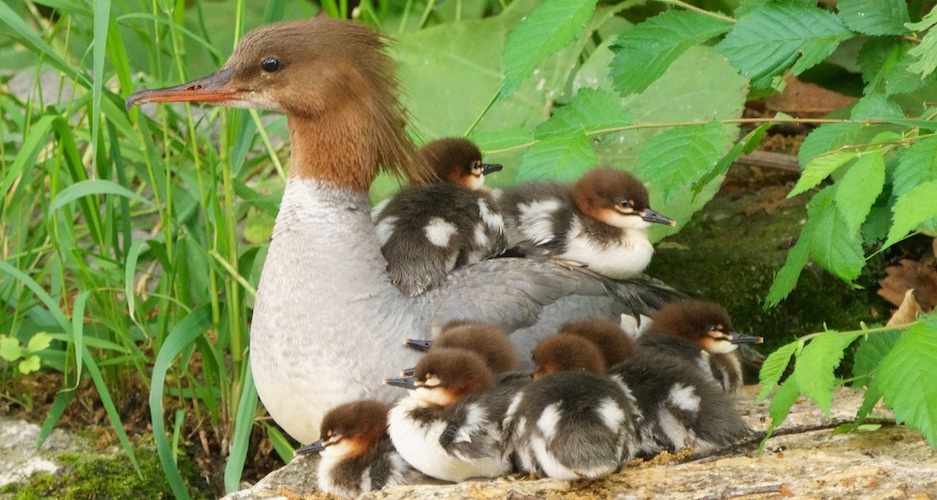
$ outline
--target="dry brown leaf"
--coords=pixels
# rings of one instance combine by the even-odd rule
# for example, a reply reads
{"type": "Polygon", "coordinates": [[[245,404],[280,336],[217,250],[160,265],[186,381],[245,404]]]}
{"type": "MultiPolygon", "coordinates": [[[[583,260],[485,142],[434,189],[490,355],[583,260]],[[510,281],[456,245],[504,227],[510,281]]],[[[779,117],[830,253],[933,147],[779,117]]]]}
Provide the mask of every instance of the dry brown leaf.
{"type": "Polygon", "coordinates": [[[903,259],[896,265],[886,267],[887,276],[879,282],[881,288],[876,292],[887,301],[897,306],[901,305],[908,290],[914,290],[914,297],[922,310],[931,312],[937,304],[937,270],[932,266],[925,265],[919,262],[903,259]]]}
{"type": "Polygon", "coordinates": [[[782,93],[767,99],[765,105],[768,110],[784,112],[796,117],[810,117],[815,118],[824,116],[831,111],[847,106],[855,102],[856,98],[844,96],[844,95],[812,83],[804,83],[792,75],[786,79],[786,85],[782,93]]]}
{"type": "Polygon", "coordinates": [[[900,325],[914,322],[919,314],[924,313],[915,298],[914,289],[909,289],[905,294],[904,298],[901,304],[886,324],[888,326],[900,325]]]}

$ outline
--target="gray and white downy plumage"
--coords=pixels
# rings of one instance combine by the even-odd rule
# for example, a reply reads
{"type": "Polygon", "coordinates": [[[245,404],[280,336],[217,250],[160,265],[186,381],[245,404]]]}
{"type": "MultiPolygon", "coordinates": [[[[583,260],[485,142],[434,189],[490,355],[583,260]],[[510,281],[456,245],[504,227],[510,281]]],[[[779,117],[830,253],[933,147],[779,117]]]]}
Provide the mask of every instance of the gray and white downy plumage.
{"type": "Polygon", "coordinates": [[[381,402],[370,400],[361,400],[340,405],[326,414],[321,425],[322,438],[310,445],[297,450],[297,454],[320,452],[321,457],[317,474],[319,490],[343,497],[354,498],[365,492],[393,485],[406,484],[420,476],[396,451],[387,433],[387,413],[390,409],[381,402]]]}
{"type": "Polygon", "coordinates": [[[504,419],[505,435],[505,451],[513,451],[517,469],[544,477],[570,480],[599,478],[617,470],[623,462],[631,459],[638,449],[638,433],[641,417],[628,387],[604,376],[604,362],[600,353],[588,340],[571,335],[556,335],[545,340],[533,353],[539,366],[541,358],[552,357],[560,363],[550,363],[550,368],[534,372],[537,379],[515,395],[504,419]],[[584,364],[593,366],[592,370],[565,371],[561,364],[570,357],[582,360],[584,364]]]}
{"type": "Polygon", "coordinates": [[[483,187],[485,175],[501,169],[501,165],[481,163],[481,153],[473,143],[464,139],[441,139],[428,144],[420,150],[420,158],[434,168],[442,182],[428,185],[413,185],[402,188],[398,193],[375,206],[372,213],[382,252],[388,263],[388,273],[393,283],[407,296],[416,295],[443,282],[451,270],[503,253],[506,248],[503,219],[491,197],[483,187]]]}
{"type": "Polygon", "coordinates": [[[505,475],[512,470],[510,459],[502,455],[503,430],[502,421],[512,394],[529,381],[529,377],[515,377],[499,380],[478,354],[463,349],[439,348],[427,353],[416,366],[413,377],[386,380],[387,384],[407,388],[410,394],[396,403],[388,414],[390,436],[399,453],[416,469],[432,477],[448,481],[460,481],[472,478],[490,478],[505,475]]]}
{"type": "Polygon", "coordinates": [[[555,182],[536,182],[520,184],[503,189],[498,196],[498,204],[505,220],[509,248],[525,255],[549,257],[581,263],[597,273],[616,279],[628,278],[643,272],[651,260],[654,251],[645,230],[653,223],[674,225],[674,221],[650,209],[647,190],[641,182],[628,173],[609,167],[598,167],[588,172],[573,185],[555,182]]]}

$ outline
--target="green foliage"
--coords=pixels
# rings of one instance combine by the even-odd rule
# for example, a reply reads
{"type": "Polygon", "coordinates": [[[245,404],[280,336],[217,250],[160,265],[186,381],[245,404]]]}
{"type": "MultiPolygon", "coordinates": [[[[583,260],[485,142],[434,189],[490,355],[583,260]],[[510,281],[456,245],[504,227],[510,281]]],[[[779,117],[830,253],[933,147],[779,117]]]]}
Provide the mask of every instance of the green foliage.
{"type": "MultiPolygon", "coordinates": [[[[285,120],[262,121],[257,113],[164,106],[126,112],[122,100],[136,88],[178,84],[221,64],[236,38],[258,23],[313,15],[311,4],[276,1],[254,10],[239,2],[180,2],[154,7],[146,2],[52,2],[62,15],[46,20],[31,1],[15,7],[0,2],[0,23],[10,38],[0,42],[7,66],[39,82],[41,73],[67,84],[67,90],[0,94],[0,193],[1,247],[0,331],[29,345],[44,331],[55,341],[39,352],[44,366],[64,372],[66,388],[90,376],[118,438],[133,461],[136,457],[114,404],[132,376],[150,389],[151,420],[161,464],[176,496],[187,492],[178,472],[178,441],[197,425],[219,449],[230,445],[224,486],[234,488],[240,479],[257,404],[247,360],[248,316],[283,180],[285,120]]],[[[850,283],[865,267],[865,256],[916,231],[937,231],[935,111],[919,104],[937,99],[935,13],[917,19],[922,1],[841,0],[836,14],[806,0],[747,0],[730,16],[665,6],[664,12],[641,21],[643,0],[614,3],[520,0],[509,3],[476,2],[365,2],[353,13],[396,36],[392,48],[417,138],[469,134],[491,158],[509,167],[491,179],[495,185],[540,178],[572,180],[599,163],[634,172],[650,185],[652,206],[684,225],[716,192],[730,163],[759,143],[770,124],[795,120],[783,114],[766,120],[739,140],[738,124],[751,86],[761,96],[833,55],[861,71],[865,95],[851,110],[841,110],[810,134],[799,151],[804,173],[791,194],[809,196],[807,221],[765,300],[772,305],[786,297],[810,259],[850,283]],[[855,47],[837,51],[846,39],[855,47]]],[[[865,335],[856,364],[869,387],[867,411],[880,395],[910,424],[931,434],[935,417],[932,391],[915,403],[896,382],[901,375],[923,381],[935,351],[926,331],[912,329],[893,344],[872,339],[881,332],[824,332],[784,347],[769,358],[762,375],[764,397],[782,383],[771,404],[772,426],[778,425],[802,392],[826,409],[843,351],[856,337],[865,335]],[[794,374],[781,381],[792,358],[794,374]]],[[[67,390],[56,398],[42,431],[46,436],[75,397],[67,390]]],[[[262,423],[281,456],[291,455],[289,441],[271,424],[262,423]]],[[[375,199],[391,194],[398,183],[383,176],[372,188],[375,199]]],[[[347,1],[329,0],[322,7],[334,16],[349,12],[347,1]]],[[[658,227],[651,234],[658,240],[675,229],[658,227]]]]}
{"type": "Polygon", "coordinates": [[[0,356],[9,363],[17,363],[19,373],[24,374],[28,374],[40,370],[40,359],[38,354],[48,348],[52,341],[52,337],[47,333],[43,332],[39,332],[32,336],[25,347],[21,345],[20,341],[16,338],[4,336],[0,336],[0,356]]]}
{"type": "Polygon", "coordinates": [[[920,430],[931,445],[937,448],[937,384],[933,383],[937,374],[937,323],[921,323],[910,326],[882,361],[874,382],[899,423],[905,423],[920,430]]]}

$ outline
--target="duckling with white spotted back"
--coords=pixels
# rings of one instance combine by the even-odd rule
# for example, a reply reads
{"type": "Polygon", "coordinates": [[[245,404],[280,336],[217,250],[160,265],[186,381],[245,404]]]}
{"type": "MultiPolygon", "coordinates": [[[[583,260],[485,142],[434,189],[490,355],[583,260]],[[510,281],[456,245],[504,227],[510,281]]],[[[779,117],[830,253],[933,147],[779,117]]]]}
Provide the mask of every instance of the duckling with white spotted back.
{"type": "Polygon", "coordinates": [[[571,480],[600,478],[617,470],[623,462],[632,458],[638,447],[637,427],[642,419],[628,387],[606,377],[603,357],[597,348],[586,339],[572,335],[562,334],[545,339],[533,352],[534,361],[538,364],[534,382],[520,390],[513,399],[504,420],[506,450],[512,449],[516,457],[515,464],[521,471],[530,472],[542,477],[571,480]],[[573,364],[576,369],[568,370],[573,364]]]}
{"type": "Polygon", "coordinates": [[[426,185],[413,185],[402,188],[397,194],[375,206],[372,213],[383,255],[388,262],[388,272],[393,283],[404,295],[415,296],[445,281],[447,274],[454,269],[503,253],[506,248],[503,219],[483,185],[486,175],[502,169],[502,165],[482,163],[481,152],[471,141],[451,138],[431,142],[420,149],[420,160],[431,165],[441,183],[426,185]]]}
{"type": "Polygon", "coordinates": [[[321,458],[318,467],[318,484],[320,491],[343,497],[354,498],[365,492],[393,485],[406,484],[421,476],[396,452],[387,433],[387,415],[389,408],[381,402],[372,400],[360,400],[340,405],[327,412],[321,424],[322,438],[307,446],[296,450],[297,455],[320,452],[321,458]]]}
{"type": "Polygon", "coordinates": [[[643,272],[650,262],[654,249],[645,232],[652,222],[673,226],[676,222],[650,209],[646,187],[631,174],[609,167],[598,167],[588,172],[572,186],[556,182],[537,182],[520,184],[506,188],[498,194],[498,203],[505,220],[509,248],[525,255],[549,257],[583,265],[600,274],[615,279],[625,279],[643,272]]]}

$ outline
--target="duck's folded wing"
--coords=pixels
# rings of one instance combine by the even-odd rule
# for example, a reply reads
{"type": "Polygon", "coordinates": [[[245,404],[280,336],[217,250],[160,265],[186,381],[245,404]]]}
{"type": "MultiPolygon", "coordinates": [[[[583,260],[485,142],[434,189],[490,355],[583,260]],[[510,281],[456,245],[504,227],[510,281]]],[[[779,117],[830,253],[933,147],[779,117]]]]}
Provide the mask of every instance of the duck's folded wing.
{"type": "Polygon", "coordinates": [[[545,336],[555,333],[566,322],[589,319],[601,319],[619,322],[622,314],[637,315],[649,315],[664,303],[686,297],[685,295],[652,278],[641,276],[621,281],[609,279],[587,269],[569,268],[547,261],[532,259],[505,258],[484,261],[452,272],[444,283],[416,299],[425,302],[426,321],[433,337],[445,324],[455,320],[471,320],[499,324],[508,331],[521,359],[545,336]]]}

